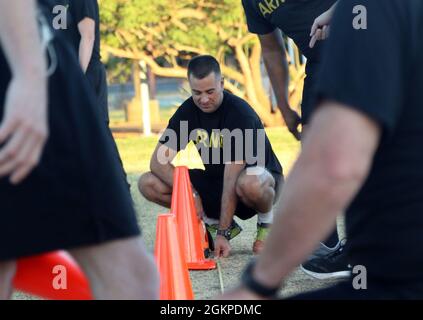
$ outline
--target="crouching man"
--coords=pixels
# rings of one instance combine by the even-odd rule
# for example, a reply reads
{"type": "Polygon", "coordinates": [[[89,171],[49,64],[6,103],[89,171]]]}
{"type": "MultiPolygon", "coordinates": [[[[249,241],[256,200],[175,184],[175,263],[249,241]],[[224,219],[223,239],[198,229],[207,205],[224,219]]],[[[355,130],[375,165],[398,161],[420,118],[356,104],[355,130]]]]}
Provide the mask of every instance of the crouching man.
{"type": "Polygon", "coordinates": [[[219,64],[214,57],[205,55],[196,57],[191,60],[188,67],[188,78],[192,94],[178,109],[172,117],[153,154],[150,165],[151,171],[142,175],[139,181],[139,190],[147,199],[163,206],[170,207],[172,192],[174,166],[170,163],[180,149],[184,149],[189,141],[193,141],[197,148],[205,166],[205,170],[190,170],[190,178],[192,183],[197,212],[205,222],[208,231],[214,239],[215,257],[227,257],[231,249],[229,241],[243,230],[233,219],[235,215],[241,219],[245,220],[257,215],[257,235],[253,244],[253,253],[259,253],[273,219],[272,208],[283,180],[282,168],[273,150],[258,116],[246,101],[225,91],[219,64]]]}

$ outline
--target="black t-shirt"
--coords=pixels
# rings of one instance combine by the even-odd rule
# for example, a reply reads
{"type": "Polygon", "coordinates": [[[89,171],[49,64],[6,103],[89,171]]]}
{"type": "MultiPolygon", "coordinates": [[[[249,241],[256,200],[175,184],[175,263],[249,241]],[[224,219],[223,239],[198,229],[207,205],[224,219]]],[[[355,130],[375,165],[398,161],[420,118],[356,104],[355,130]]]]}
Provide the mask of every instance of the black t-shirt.
{"type": "Polygon", "coordinates": [[[281,166],[264,131],[263,126],[258,116],[246,101],[225,91],[221,106],[214,113],[203,113],[194,103],[192,97],[188,99],[182,104],[171,118],[167,128],[159,141],[175,151],[183,150],[189,141],[194,141],[204,163],[206,170],[190,170],[191,179],[198,179],[208,183],[210,179],[217,181],[223,181],[225,163],[232,161],[245,161],[247,166],[262,165],[269,171],[278,174],[282,173],[281,166]]]}
{"type": "Polygon", "coordinates": [[[71,44],[75,49],[78,53],[81,39],[80,33],[78,29],[78,25],[83,19],[88,18],[95,20],[95,39],[90,65],[95,65],[96,63],[101,61],[100,48],[100,33],[99,12],[99,8],[97,0],[58,0],[54,1],[61,4],[67,7],[68,19],[68,27],[65,31],[66,35],[71,43],[71,44]]]}
{"type": "Polygon", "coordinates": [[[285,34],[293,40],[308,60],[312,62],[318,62],[320,58],[319,53],[321,49],[323,42],[319,40],[313,49],[309,48],[310,36],[311,28],[315,19],[330,8],[337,0],[242,0],[242,2],[246,16],[249,31],[256,34],[267,34],[278,28],[285,34]]]}
{"type": "Polygon", "coordinates": [[[341,0],[332,23],[331,37],[326,48],[317,89],[320,98],[332,99],[360,111],[378,123],[383,130],[382,140],[375,155],[371,171],[364,185],[348,209],[346,215],[346,226],[350,253],[353,265],[365,265],[369,277],[388,279],[391,284],[397,280],[423,283],[423,43],[423,0],[341,0]],[[352,22],[354,18],[353,7],[361,5],[367,9],[367,30],[358,30],[353,27],[352,22]]]}

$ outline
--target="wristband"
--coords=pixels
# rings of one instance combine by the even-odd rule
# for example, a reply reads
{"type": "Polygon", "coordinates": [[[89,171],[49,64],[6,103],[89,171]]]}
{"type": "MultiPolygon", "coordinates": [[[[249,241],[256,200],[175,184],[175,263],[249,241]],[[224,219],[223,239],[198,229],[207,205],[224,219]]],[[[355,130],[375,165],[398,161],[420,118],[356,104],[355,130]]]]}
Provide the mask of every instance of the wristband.
{"type": "Polygon", "coordinates": [[[256,261],[252,259],[245,269],[242,275],[241,280],[242,285],[243,285],[250,291],[260,296],[268,298],[276,298],[277,294],[279,290],[279,286],[277,287],[270,288],[263,285],[255,280],[253,276],[253,271],[256,261]]]}

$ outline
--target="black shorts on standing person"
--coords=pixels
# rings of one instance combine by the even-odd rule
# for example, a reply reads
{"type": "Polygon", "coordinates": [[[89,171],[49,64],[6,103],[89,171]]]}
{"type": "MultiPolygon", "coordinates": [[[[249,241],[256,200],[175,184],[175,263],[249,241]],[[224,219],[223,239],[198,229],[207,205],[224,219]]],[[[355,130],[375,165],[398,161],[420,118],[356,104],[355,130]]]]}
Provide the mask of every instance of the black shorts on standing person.
{"type": "MultiPolygon", "coordinates": [[[[0,178],[1,223],[0,228],[0,262],[54,250],[84,247],[119,239],[131,238],[140,234],[130,194],[121,175],[121,166],[110,142],[106,126],[99,116],[95,100],[81,70],[75,52],[57,31],[48,46],[49,51],[49,63],[52,73],[49,78],[49,102],[48,111],[49,137],[39,164],[23,182],[16,186],[10,183],[8,177],[0,178]]],[[[4,118],[5,95],[12,75],[8,64],[0,47],[0,123],[4,118]]],[[[38,1],[47,12],[50,2],[38,1]]]]}
{"type": "MultiPolygon", "coordinates": [[[[94,21],[95,25],[95,35],[91,58],[85,73],[87,79],[95,95],[99,116],[103,121],[107,128],[107,134],[111,143],[120,162],[122,167],[122,172],[126,182],[127,178],[121,158],[109,126],[108,97],[108,90],[106,70],[101,60],[100,49],[100,29],[99,6],[97,0],[55,0],[56,3],[59,3],[67,8],[68,25],[66,30],[59,30],[59,32],[63,32],[66,36],[77,55],[79,55],[81,40],[81,34],[78,26],[84,19],[88,18],[94,21]]],[[[127,184],[129,188],[131,186],[127,184]]]]}
{"type": "Polygon", "coordinates": [[[324,290],[302,295],[296,298],[303,299],[414,299],[423,297],[423,150],[423,2],[419,0],[386,0],[381,2],[348,0],[340,2],[333,20],[333,27],[316,89],[318,98],[341,103],[364,114],[382,128],[382,138],[374,158],[371,171],[364,184],[346,212],[347,251],[352,265],[365,267],[367,288],[357,290],[352,281],[324,290]],[[356,29],[351,26],[352,9],[359,5],[365,5],[368,19],[366,29],[356,29]]]}

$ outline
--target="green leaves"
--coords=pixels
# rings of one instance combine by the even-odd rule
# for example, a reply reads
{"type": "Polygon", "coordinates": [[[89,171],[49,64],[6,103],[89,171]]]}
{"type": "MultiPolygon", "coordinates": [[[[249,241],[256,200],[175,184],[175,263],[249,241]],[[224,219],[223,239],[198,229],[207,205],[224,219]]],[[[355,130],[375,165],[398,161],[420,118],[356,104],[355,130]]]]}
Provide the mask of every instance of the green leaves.
{"type": "Polygon", "coordinates": [[[261,56],[257,37],[253,36],[248,32],[241,0],[101,0],[100,5],[102,40],[102,46],[107,52],[119,57],[146,61],[154,74],[162,76],[181,77],[186,77],[185,69],[189,59],[198,54],[212,54],[220,61],[226,81],[226,88],[236,94],[246,99],[255,109],[265,124],[273,124],[280,123],[279,116],[271,114],[268,96],[268,90],[263,89],[260,60],[261,56]]]}
{"type": "Polygon", "coordinates": [[[125,50],[146,52],[156,58],[163,56],[177,58],[181,49],[186,54],[194,54],[199,51],[215,53],[223,46],[226,52],[231,52],[228,42],[229,38],[241,38],[247,34],[241,1],[237,0],[206,0],[200,1],[180,0],[102,0],[100,5],[103,39],[104,43],[113,47],[125,50]],[[190,53],[189,46],[193,49],[190,53]]]}

